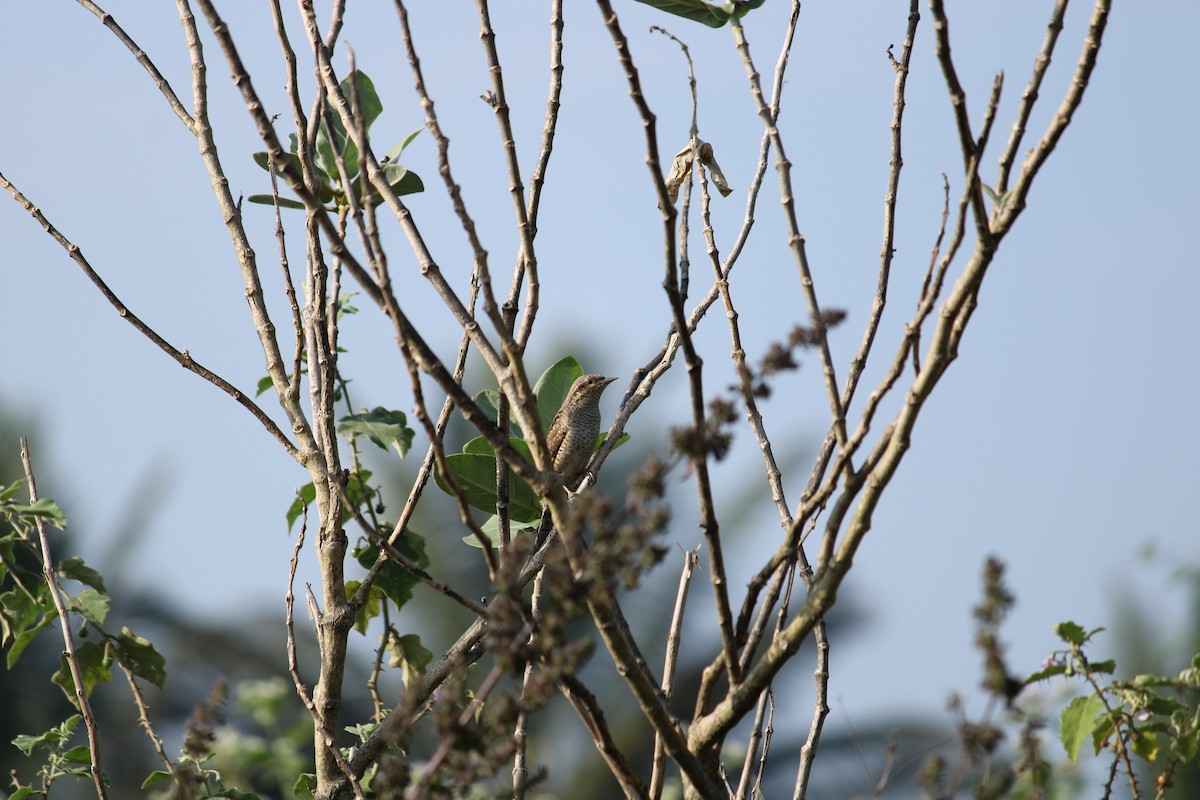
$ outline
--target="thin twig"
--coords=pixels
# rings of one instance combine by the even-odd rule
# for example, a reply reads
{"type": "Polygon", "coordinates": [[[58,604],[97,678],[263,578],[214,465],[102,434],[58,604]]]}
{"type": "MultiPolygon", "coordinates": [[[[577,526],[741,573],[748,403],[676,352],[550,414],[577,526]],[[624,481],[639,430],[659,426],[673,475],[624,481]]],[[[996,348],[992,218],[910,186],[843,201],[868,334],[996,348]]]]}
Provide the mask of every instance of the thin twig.
{"type": "MultiPolygon", "coordinates": [[[[681,631],[691,579],[699,560],[697,547],[684,552],[684,564],[681,572],[671,620],[669,626],[664,658],[662,688],[665,698],[670,699],[673,693],[675,675],[681,641],[681,631]]],[[[665,754],[661,737],[656,733],[653,753],[652,770],[649,794],[651,800],[657,800],[661,797],[665,776],[665,754]]]]}
{"type": "Polygon", "coordinates": [[[1039,96],[1040,87],[1051,62],[1051,57],[1059,35],[1063,28],[1063,21],[1068,5],[1068,0],[1058,0],[1047,26],[1047,32],[1041,49],[1035,61],[1031,76],[1021,97],[1021,101],[1011,130],[1008,142],[999,160],[995,191],[998,196],[1003,196],[1007,190],[1010,173],[1025,134],[1029,118],[1039,96]]]}
{"type": "Polygon", "coordinates": [[[567,674],[559,681],[559,689],[579,715],[599,753],[603,757],[611,772],[621,786],[627,800],[646,800],[650,797],[644,784],[634,768],[628,762],[613,739],[600,702],[576,676],[567,674]]]}
{"type": "Polygon", "coordinates": [[[197,133],[195,122],[175,93],[169,83],[146,53],[127,33],[117,22],[114,17],[90,0],[77,0],[79,4],[96,16],[104,26],[110,30],[144,68],[166,99],[172,110],[193,135],[197,133]]]}
{"type": "Polygon", "coordinates": [[[91,266],[80,248],[67,239],[19,189],[0,172],[0,184],[46,231],[55,241],[59,243],[116,310],[118,314],[184,368],[198,375],[229,395],[250,412],[293,458],[300,460],[299,450],[255,402],[231,384],[196,361],[186,349],[181,351],[174,347],[126,306],[91,266]]]}
{"type": "MultiPolygon", "coordinates": [[[[65,650],[64,656],[68,664],[74,686],[74,700],[84,719],[89,744],[90,762],[89,768],[99,799],[104,800],[108,797],[101,766],[99,734],[97,722],[90,704],[86,685],[72,633],[69,613],[56,575],[51,548],[43,520],[39,515],[33,519],[37,528],[41,556],[43,577],[51,596],[59,618],[65,650]]],[[[24,436],[20,438],[20,455],[29,491],[30,505],[35,505],[39,499],[27,441],[24,436]]]]}

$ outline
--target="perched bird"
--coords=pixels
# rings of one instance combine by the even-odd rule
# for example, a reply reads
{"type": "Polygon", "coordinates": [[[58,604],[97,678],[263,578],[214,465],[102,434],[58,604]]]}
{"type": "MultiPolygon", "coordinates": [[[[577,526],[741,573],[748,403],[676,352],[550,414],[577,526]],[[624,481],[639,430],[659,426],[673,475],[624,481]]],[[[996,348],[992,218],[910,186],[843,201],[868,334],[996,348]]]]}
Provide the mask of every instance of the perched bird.
{"type": "Polygon", "coordinates": [[[585,374],[576,379],[552,422],[547,434],[547,442],[554,470],[562,475],[566,488],[573,490],[579,485],[595,448],[600,431],[600,419],[599,400],[604,389],[616,379],[596,374],[585,374]]]}
{"type": "MultiPolygon", "coordinates": [[[[600,431],[599,400],[605,388],[616,379],[596,374],[585,374],[576,379],[551,424],[547,434],[547,442],[553,469],[562,475],[565,486],[573,492],[581,482],[594,451],[600,431]]],[[[548,507],[543,513],[535,541],[535,548],[541,548],[552,527],[548,507]]]]}

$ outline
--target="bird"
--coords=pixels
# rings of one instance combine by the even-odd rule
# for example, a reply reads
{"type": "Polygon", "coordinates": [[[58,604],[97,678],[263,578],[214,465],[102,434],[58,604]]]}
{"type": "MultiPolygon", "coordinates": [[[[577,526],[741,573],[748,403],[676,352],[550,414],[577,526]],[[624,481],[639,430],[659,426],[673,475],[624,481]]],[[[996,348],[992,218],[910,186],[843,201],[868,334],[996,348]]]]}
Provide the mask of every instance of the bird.
{"type": "Polygon", "coordinates": [[[573,492],[582,480],[595,448],[600,431],[600,419],[599,400],[605,388],[617,378],[596,374],[584,374],[575,380],[551,423],[546,437],[553,469],[561,475],[565,486],[573,492]]]}
{"type": "MultiPolygon", "coordinates": [[[[575,380],[551,423],[546,436],[552,468],[562,476],[564,485],[573,492],[581,483],[595,448],[600,431],[599,400],[605,388],[617,378],[596,374],[584,374],[575,380]]],[[[535,541],[535,548],[540,548],[547,539],[552,526],[548,507],[543,513],[535,541]]]]}

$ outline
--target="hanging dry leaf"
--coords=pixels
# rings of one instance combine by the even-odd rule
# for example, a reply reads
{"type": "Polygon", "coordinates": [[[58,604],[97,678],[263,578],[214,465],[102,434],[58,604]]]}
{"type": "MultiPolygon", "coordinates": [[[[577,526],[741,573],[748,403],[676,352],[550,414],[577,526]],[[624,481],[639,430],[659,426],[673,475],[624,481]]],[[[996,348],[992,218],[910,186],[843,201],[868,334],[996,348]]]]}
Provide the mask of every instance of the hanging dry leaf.
{"type": "Polygon", "coordinates": [[[708,172],[714,184],[722,196],[727,196],[733,191],[715,159],[711,144],[697,138],[694,147],[690,145],[680,150],[673,159],[672,165],[665,182],[671,204],[677,201],[680,187],[689,175],[695,154],[697,154],[701,164],[708,168],[708,172]]]}
{"type": "Polygon", "coordinates": [[[678,152],[674,158],[672,165],[666,180],[666,188],[672,205],[677,201],[680,188],[690,172],[692,160],[692,148],[690,144],[678,152]]]}
{"type": "Polygon", "coordinates": [[[700,159],[702,164],[708,168],[709,174],[718,190],[723,197],[726,197],[733,191],[716,161],[711,144],[702,141],[700,151],[700,159]]]}

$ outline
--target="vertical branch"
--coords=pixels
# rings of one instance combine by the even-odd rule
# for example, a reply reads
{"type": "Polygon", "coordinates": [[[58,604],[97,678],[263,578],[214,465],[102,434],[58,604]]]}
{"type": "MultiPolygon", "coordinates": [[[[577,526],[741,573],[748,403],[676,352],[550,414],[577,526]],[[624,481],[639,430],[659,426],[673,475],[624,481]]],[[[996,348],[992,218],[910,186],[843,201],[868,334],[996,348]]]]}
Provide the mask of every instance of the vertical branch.
{"type": "MultiPolygon", "coordinates": [[[[551,0],[550,86],[541,144],[534,169],[530,178],[528,217],[531,236],[536,237],[541,195],[554,143],[563,85],[564,65],[562,56],[563,50],[563,0],[551,0]]],[[[527,344],[539,306],[540,282],[537,271],[529,272],[529,280],[524,314],[516,338],[517,346],[523,350],[527,344]]],[[[519,260],[514,271],[514,278],[504,306],[506,324],[511,330],[515,323],[516,309],[525,273],[525,265],[519,260]]]]}
{"type": "Polygon", "coordinates": [[[1025,134],[1029,118],[1039,96],[1040,87],[1051,62],[1051,57],[1059,35],[1063,28],[1063,21],[1069,0],[1058,0],[1051,16],[1041,50],[1036,58],[1030,79],[1022,94],[1020,103],[1007,145],[999,160],[995,191],[998,196],[1002,196],[1007,190],[1010,173],[1025,134]]]}
{"type": "Polygon", "coordinates": [[[296,397],[288,392],[287,364],[282,358],[272,321],[269,316],[257,267],[255,252],[242,224],[240,209],[234,200],[220,160],[208,112],[207,85],[206,77],[207,67],[195,20],[187,0],[176,0],[177,10],[184,31],[191,63],[194,115],[194,131],[199,142],[199,151],[209,175],[214,195],[221,212],[242,273],[247,302],[266,360],[266,367],[290,425],[297,437],[303,459],[312,459],[316,448],[311,429],[296,397]]]}
{"type": "MultiPolygon", "coordinates": [[[[87,688],[71,630],[70,618],[55,571],[52,553],[42,517],[35,517],[42,564],[42,573],[59,618],[65,650],[65,656],[74,685],[75,702],[83,716],[88,737],[90,758],[89,770],[99,798],[104,800],[108,797],[101,767],[99,733],[94,713],[90,705],[87,688]]],[[[26,438],[22,437],[20,441],[20,455],[29,489],[30,505],[36,504],[38,500],[36,483],[26,438]]]]}
{"type": "MultiPolygon", "coordinates": [[[[629,93],[642,120],[646,138],[647,161],[663,218],[665,254],[663,287],[671,309],[675,330],[683,347],[689,381],[693,427],[700,441],[706,440],[709,427],[705,416],[702,371],[703,363],[692,341],[680,291],[675,262],[676,242],[674,235],[675,210],[667,191],[658,154],[655,116],[646,102],[638,74],[616,14],[608,0],[598,0],[604,22],[613,40],[629,86],[629,93]]],[[[716,517],[707,462],[708,449],[705,445],[692,458],[701,505],[702,527],[709,554],[711,576],[723,646],[723,653],[730,678],[735,683],[740,680],[740,666],[737,661],[732,619],[719,527],[716,517]]]]}
{"type": "Polygon", "coordinates": [[[833,428],[839,447],[844,448],[847,439],[844,409],[837,388],[836,373],[828,343],[826,326],[816,294],[811,271],[807,258],[804,238],[799,229],[795,211],[795,203],[791,177],[791,164],[786,155],[776,121],[764,98],[759,75],[752,60],[744,30],[738,18],[734,17],[731,21],[736,46],[742,56],[749,80],[751,93],[776,153],[776,165],[779,173],[781,197],[788,234],[788,243],[799,271],[802,290],[808,307],[811,323],[818,338],[818,345],[833,422],[833,428]]]}
{"type": "MultiPolygon", "coordinates": [[[[681,632],[691,578],[698,563],[697,548],[684,552],[684,565],[681,573],[671,620],[669,626],[665,653],[662,686],[663,696],[670,700],[673,693],[675,675],[681,641],[681,632]]],[[[651,782],[649,789],[650,800],[660,800],[665,774],[665,756],[662,737],[657,732],[654,741],[651,782]]]]}
{"type": "MultiPolygon", "coordinates": [[[[533,240],[533,227],[529,215],[521,173],[501,65],[495,43],[495,32],[492,27],[487,0],[476,0],[480,24],[480,36],[492,85],[489,102],[495,114],[500,131],[504,156],[509,175],[509,187],[517,220],[520,249],[518,256],[518,271],[527,270],[532,283],[537,283],[537,262],[533,240]]],[[[511,323],[506,319],[502,326],[511,331],[511,323]]]]}

